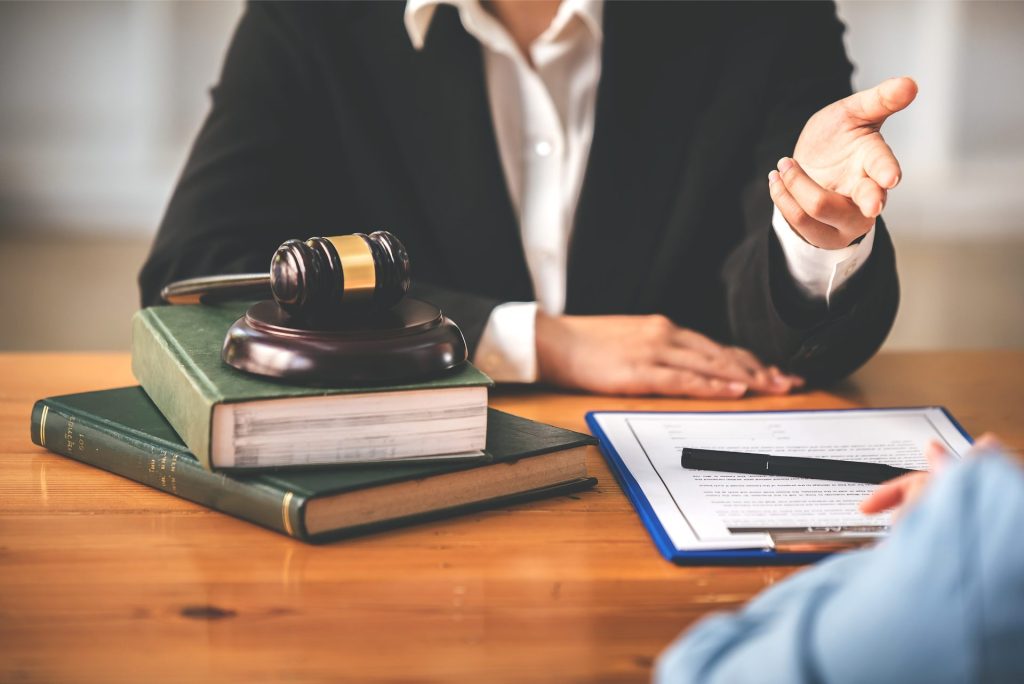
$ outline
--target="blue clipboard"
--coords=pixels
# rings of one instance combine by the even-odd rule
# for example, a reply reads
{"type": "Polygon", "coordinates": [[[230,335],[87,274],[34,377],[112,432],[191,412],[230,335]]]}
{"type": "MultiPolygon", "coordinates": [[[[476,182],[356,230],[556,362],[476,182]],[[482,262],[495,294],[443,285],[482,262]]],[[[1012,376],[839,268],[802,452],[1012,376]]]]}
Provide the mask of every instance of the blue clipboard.
{"type": "MultiPolygon", "coordinates": [[[[682,551],[676,548],[645,495],[596,419],[600,414],[675,414],[688,412],[670,411],[666,412],[650,411],[596,411],[587,413],[585,417],[588,426],[618,483],[631,502],[662,556],[671,562],[680,565],[796,565],[809,564],[827,557],[831,553],[781,553],[771,549],[749,549],[682,551]]],[[[973,439],[945,407],[937,406],[899,407],[872,409],[811,409],[738,412],[734,411],[700,412],[714,414],[760,413],[831,412],[848,410],[862,412],[866,410],[876,411],[938,408],[943,412],[953,425],[969,443],[973,443],[973,439]]]]}

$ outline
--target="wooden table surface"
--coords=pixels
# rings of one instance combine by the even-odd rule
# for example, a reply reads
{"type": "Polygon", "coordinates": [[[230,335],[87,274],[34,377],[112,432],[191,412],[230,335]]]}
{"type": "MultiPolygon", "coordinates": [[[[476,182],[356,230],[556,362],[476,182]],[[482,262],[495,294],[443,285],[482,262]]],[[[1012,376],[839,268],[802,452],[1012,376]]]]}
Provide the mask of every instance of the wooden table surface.
{"type": "MultiPolygon", "coordinates": [[[[42,450],[29,442],[29,408],[40,397],[132,384],[127,354],[0,355],[0,681],[248,681],[641,681],[648,678],[654,657],[682,629],[709,611],[736,608],[755,593],[788,575],[794,568],[679,568],[662,559],[595,449],[589,465],[601,484],[593,491],[317,547],[307,545],[42,450]]],[[[833,391],[729,402],[614,398],[519,390],[494,392],[493,406],[580,431],[584,412],[595,409],[711,409],[812,408],[943,404],[974,434],[993,429],[1018,449],[1024,445],[1024,351],[883,354],[833,391]]]]}

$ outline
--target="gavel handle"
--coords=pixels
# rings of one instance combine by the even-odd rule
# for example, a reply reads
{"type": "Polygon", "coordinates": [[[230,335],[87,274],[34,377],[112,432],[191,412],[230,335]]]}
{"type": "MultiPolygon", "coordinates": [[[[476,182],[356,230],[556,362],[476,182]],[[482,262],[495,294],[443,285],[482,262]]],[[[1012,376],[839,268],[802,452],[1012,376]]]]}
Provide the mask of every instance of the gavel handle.
{"type": "Polygon", "coordinates": [[[170,304],[184,304],[207,303],[230,300],[263,299],[271,298],[270,277],[268,273],[246,273],[229,275],[197,277],[170,283],[161,290],[161,299],[170,304]]]}

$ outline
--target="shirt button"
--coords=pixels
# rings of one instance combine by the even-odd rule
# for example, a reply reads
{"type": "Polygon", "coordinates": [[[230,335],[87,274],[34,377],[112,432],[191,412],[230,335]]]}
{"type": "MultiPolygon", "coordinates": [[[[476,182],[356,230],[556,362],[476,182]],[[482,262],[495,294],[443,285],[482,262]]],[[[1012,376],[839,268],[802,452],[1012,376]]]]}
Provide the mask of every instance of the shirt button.
{"type": "Polygon", "coordinates": [[[543,140],[536,143],[534,147],[534,150],[537,155],[541,157],[545,157],[549,156],[553,152],[553,146],[549,141],[543,140]]]}
{"type": "Polygon", "coordinates": [[[846,268],[844,272],[844,276],[851,276],[855,271],[857,267],[857,262],[853,260],[846,268]]]}

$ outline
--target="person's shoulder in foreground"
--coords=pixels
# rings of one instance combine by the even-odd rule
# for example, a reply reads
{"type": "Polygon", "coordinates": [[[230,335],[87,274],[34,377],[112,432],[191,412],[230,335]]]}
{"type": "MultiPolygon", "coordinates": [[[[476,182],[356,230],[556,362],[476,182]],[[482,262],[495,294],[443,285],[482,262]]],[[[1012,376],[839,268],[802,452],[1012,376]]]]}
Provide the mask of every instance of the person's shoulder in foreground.
{"type": "Polygon", "coordinates": [[[998,450],[949,468],[936,478],[918,505],[897,525],[891,537],[875,549],[844,554],[801,573],[762,594],[739,613],[708,617],[661,655],[655,674],[655,682],[930,682],[1024,682],[1024,546],[1021,542],[1021,523],[1024,519],[1024,469],[1016,458],[998,450]]]}

